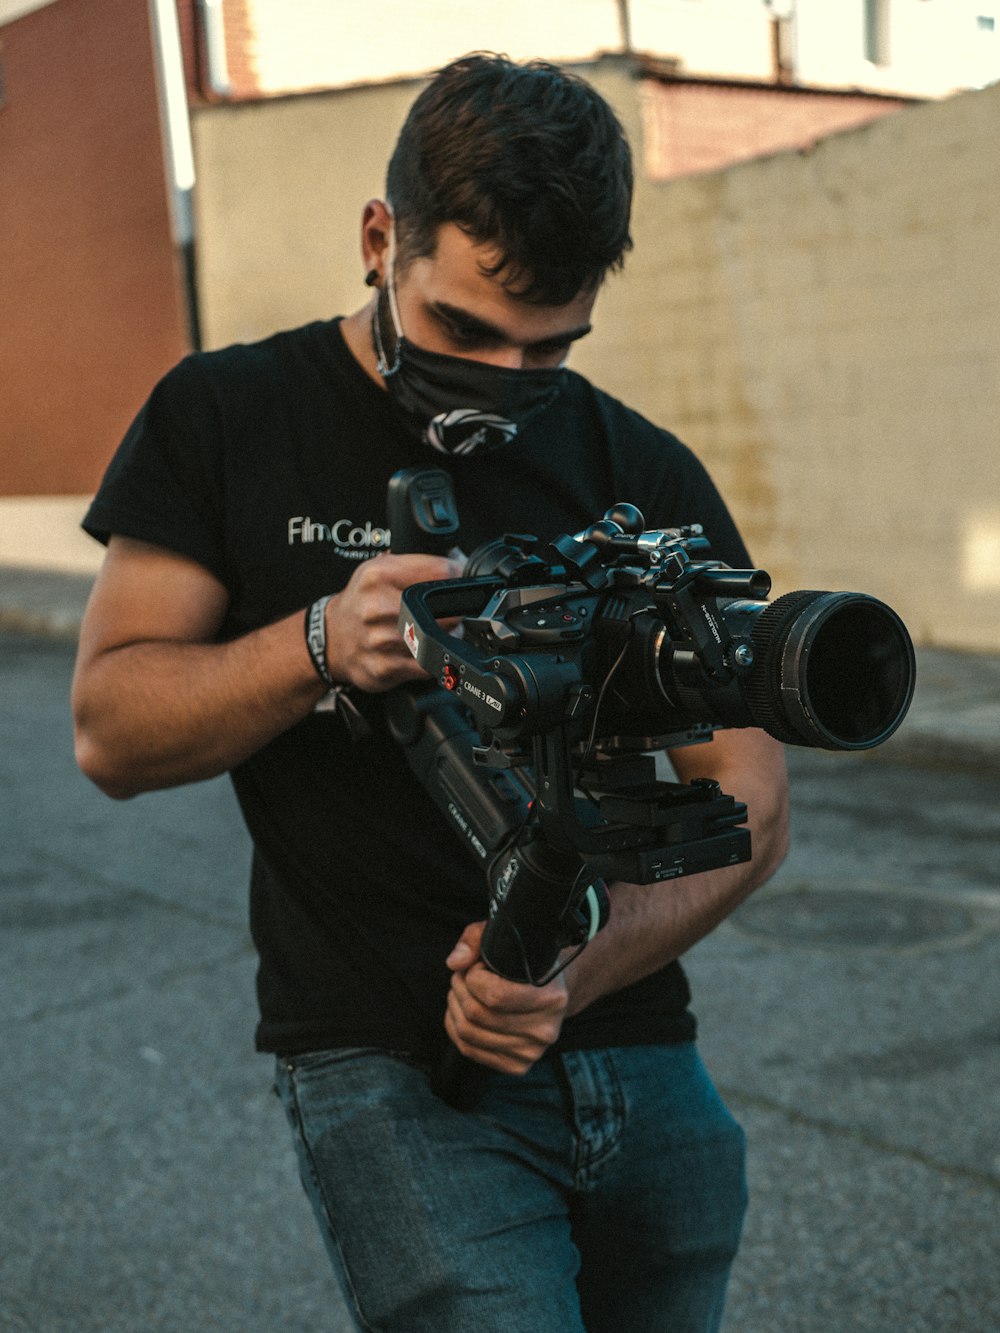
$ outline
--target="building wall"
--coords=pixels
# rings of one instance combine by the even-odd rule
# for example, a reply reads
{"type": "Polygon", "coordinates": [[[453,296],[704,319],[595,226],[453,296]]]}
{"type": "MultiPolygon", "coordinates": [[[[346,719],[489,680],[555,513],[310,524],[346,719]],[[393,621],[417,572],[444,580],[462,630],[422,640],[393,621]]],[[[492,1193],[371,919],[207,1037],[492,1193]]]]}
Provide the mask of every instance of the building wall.
{"type": "Polygon", "coordinates": [[[415,5],[412,0],[382,0],[376,23],[369,9],[350,0],[297,0],[293,7],[284,0],[239,0],[254,36],[253,53],[258,88],[264,92],[349,85],[428,71],[465,52],[489,47],[522,59],[544,54],[553,59],[579,59],[620,46],[621,34],[617,0],[478,0],[434,0],[415,5]]]}
{"type": "Polygon", "coordinates": [[[398,130],[420,85],[409,81],[375,88],[348,90],[272,101],[203,107],[194,114],[192,128],[198,178],[195,201],[201,330],[206,347],[251,339],[307,319],[349,312],[366,299],[360,253],[360,216],[365,200],[383,193],[385,166],[398,130]]]}
{"type": "Polygon", "coordinates": [[[959,88],[977,87],[1000,76],[1000,4],[995,0],[794,0],[776,0],[787,11],[794,9],[792,36],[797,77],[806,84],[862,87],[880,91],[927,96],[943,96],[959,88]],[[881,39],[876,60],[866,59],[866,15],[874,17],[881,39]]]}
{"type": "Polygon", "coordinates": [[[785,149],[811,147],[819,139],[892,113],[906,103],[894,98],[846,93],[841,94],[762,85],[650,78],[641,84],[643,162],[647,177],[654,182],[715,169],[785,149]]]}
{"type": "MultiPolygon", "coordinates": [[[[636,250],[599,299],[596,332],[572,354],[574,365],[682,436],[706,461],[729,499],[757,561],[771,572],[778,592],[804,586],[871,591],[896,605],[922,644],[1000,650],[1000,459],[994,422],[1000,418],[1000,303],[993,275],[1000,270],[1000,146],[995,135],[1000,87],[937,103],[909,108],[800,152],[782,153],[722,171],[663,183],[640,181],[635,212],[636,250]]],[[[203,329],[211,345],[255,336],[308,319],[352,310],[365,300],[358,241],[361,206],[381,191],[382,167],[417,85],[407,83],[252,106],[206,108],[195,117],[203,329]]],[[[609,59],[583,69],[617,108],[636,146],[642,139],[640,90],[626,61],[609,59]]]]}
{"type": "Polygon", "coordinates": [[[634,51],[675,59],[684,73],[763,80],[771,75],[773,63],[771,17],[767,7],[761,2],[747,4],[744,0],[700,0],[699,4],[687,0],[628,0],[631,42],[634,51]]]}
{"type": "Polygon", "coordinates": [[[0,191],[0,233],[3,249],[3,318],[0,323],[0,496],[82,493],[95,489],[109,453],[159,374],[182,354],[187,344],[170,231],[147,8],[130,0],[58,0],[3,27],[4,104],[0,112],[0,149],[4,184],[0,191]]]}
{"type": "MultiPolygon", "coordinates": [[[[563,62],[586,60],[629,49],[674,62],[687,75],[762,80],[773,77],[777,43],[783,63],[800,84],[936,97],[1000,77],[1000,0],[733,0],[532,0],[382,0],[377,25],[355,0],[219,0],[231,96],[239,99],[378,82],[423,74],[462,52],[483,49],[502,50],[517,59],[536,55],[563,62]],[[881,48],[877,61],[866,58],[868,15],[880,14],[881,48]]],[[[201,0],[178,0],[183,24],[191,27],[201,0]]]]}
{"type": "Polygon", "coordinates": [[[611,283],[601,298],[597,333],[574,353],[574,364],[688,440],[712,470],[740,520],[755,558],[773,574],[778,592],[802,586],[871,590],[896,605],[921,643],[983,650],[1000,648],[1000,459],[996,423],[1000,416],[1000,297],[993,276],[1000,268],[1000,145],[995,134],[1000,86],[937,103],[909,108],[863,128],[823,140],[809,153],[784,153],[719,172],[660,185],[641,183],[636,207],[636,248],[624,277],[611,283]]]}

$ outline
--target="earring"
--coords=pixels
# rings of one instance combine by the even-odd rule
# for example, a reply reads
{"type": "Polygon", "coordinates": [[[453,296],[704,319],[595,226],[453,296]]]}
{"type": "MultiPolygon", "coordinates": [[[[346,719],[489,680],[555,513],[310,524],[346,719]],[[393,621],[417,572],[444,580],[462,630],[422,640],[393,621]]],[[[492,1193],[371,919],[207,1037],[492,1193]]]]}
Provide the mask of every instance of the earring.
{"type": "Polygon", "coordinates": [[[378,270],[373,268],[366,275],[364,279],[365,286],[372,287],[377,285],[379,277],[378,270]]]}

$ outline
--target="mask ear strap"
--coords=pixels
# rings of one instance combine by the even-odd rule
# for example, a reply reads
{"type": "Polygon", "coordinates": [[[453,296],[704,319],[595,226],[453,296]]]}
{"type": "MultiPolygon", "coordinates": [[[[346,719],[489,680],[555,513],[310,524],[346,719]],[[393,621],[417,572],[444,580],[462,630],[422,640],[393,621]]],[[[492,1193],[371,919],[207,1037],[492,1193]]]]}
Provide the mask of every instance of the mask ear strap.
{"type": "Polygon", "coordinates": [[[403,338],[403,334],[396,296],[395,272],[396,250],[396,225],[394,217],[388,245],[387,269],[386,288],[391,315],[397,340],[397,344],[403,338]]]}
{"type": "Polygon", "coordinates": [[[385,286],[379,296],[373,316],[372,328],[379,373],[386,378],[397,372],[400,366],[400,346],[403,336],[396,297],[395,283],[396,233],[395,219],[390,210],[393,223],[389,236],[385,286]],[[382,335],[381,318],[383,295],[388,305],[396,340],[393,364],[389,366],[382,335]]]}
{"type": "Polygon", "coordinates": [[[377,368],[382,378],[388,378],[399,370],[400,362],[399,343],[397,339],[393,364],[389,365],[384,345],[381,326],[382,322],[381,318],[383,307],[384,292],[380,292],[372,317],[372,337],[376,356],[377,368]]]}

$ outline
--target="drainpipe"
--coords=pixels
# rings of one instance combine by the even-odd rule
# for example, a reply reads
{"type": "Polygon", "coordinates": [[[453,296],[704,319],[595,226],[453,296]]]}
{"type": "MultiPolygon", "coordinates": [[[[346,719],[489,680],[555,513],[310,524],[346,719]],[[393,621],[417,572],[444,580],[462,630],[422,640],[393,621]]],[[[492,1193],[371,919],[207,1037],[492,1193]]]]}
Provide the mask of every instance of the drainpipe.
{"type": "Polygon", "coordinates": [[[772,78],[776,84],[787,85],[795,82],[797,65],[795,53],[796,29],[795,0],[762,0],[769,13],[772,78]]]}
{"type": "Polygon", "coordinates": [[[193,348],[198,351],[201,341],[195,270],[193,198],[195,175],[186,86],[177,15],[174,0],[150,0],[150,16],[168,183],[172,236],[181,259],[184,278],[184,292],[189,338],[193,348]]]}
{"type": "Polygon", "coordinates": [[[633,52],[631,25],[631,19],[629,7],[629,0],[617,0],[618,20],[622,52],[626,56],[631,56],[633,52]]]}
{"type": "Polygon", "coordinates": [[[200,0],[200,6],[204,38],[207,73],[210,92],[214,97],[222,99],[228,98],[232,90],[227,57],[224,5],[224,0],[200,0]]]}

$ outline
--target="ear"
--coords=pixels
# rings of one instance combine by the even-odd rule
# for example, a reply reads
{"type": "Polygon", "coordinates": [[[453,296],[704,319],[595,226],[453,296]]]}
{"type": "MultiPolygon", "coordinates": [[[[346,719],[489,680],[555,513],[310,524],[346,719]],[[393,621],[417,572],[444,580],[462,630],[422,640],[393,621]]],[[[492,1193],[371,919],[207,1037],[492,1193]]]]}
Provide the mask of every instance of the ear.
{"type": "Polygon", "coordinates": [[[379,285],[384,277],[389,241],[393,223],[392,215],[387,204],[380,199],[372,199],[367,202],[363,210],[361,234],[361,249],[365,273],[376,271],[379,285]]]}

